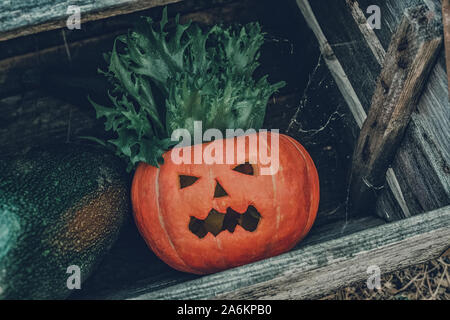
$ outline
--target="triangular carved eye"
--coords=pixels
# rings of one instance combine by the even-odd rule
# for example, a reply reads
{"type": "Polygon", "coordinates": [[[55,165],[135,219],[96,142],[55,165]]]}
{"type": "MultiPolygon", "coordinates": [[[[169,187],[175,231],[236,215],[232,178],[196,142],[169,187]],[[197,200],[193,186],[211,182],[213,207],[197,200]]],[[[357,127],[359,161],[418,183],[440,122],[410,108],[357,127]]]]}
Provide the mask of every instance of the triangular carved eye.
{"type": "Polygon", "coordinates": [[[246,162],[247,163],[241,164],[232,169],[235,171],[239,172],[243,174],[250,175],[254,175],[254,172],[253,167],[250,163],[246,162]]]}
{"type": "Polygon", "coordinates": [[[183,175],[179,175],[180,185],[180,189],[186,188],[186,187],[190,186],[196,182],[199,178],[194,176],[183,175]]]}

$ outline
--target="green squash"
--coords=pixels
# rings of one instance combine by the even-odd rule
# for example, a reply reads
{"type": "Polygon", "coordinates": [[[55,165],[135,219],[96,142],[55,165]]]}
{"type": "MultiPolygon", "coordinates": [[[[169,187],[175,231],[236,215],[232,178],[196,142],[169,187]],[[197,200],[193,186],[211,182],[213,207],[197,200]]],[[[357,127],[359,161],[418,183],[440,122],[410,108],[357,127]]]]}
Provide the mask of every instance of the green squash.
{"type": "Polygon", "coordinates": [[[0,160],[0,299],[64,299],[72,292],[67,286],[68,278],[74,273],[67,273],[69,266],[75,265],[80,268],[81,282],[86,279],[117,238],[121,226],[130,209],[129,200],[129,179],[122,161],[102,148],[66,144],[42,149],[34,149],[19,157],[0,160]]]}

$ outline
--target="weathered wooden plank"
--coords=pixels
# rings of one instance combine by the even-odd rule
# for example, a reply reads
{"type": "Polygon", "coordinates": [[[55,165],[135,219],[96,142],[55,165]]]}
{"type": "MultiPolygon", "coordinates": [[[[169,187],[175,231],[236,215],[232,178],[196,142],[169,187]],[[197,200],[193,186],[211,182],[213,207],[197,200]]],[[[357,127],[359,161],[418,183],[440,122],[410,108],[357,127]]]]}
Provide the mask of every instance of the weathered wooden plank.
{"type": "Polygon", "coordinates": [[[402,144],[399,149],[392,165],[395,169],[411,214],[415,214],[435,209],[450,204],[450,132],[449,128],[450,118],[450,105],[447,98],[447,88],[444,59],[444,54],[442,50],[439,64],[434,69],[428,81],[428,89],[424,92],[415,112],[413,114],[402,144]]]}
{"type": "Polygon", "coordinates": [[[317,20],[311,7],[309,1],[301,0],[297,0],[297,3],[308,25],[314,33],[318,41],[320,48],[322,54],[338,86],[342,93],[345,100],[349,107],[358,126],[361,127],[367,115],[353,87],[345,73],[345,72],[341,64],[337,59],[333,50],[317,20]]]}
{"type": "Polygon", "coordinates": [[[38,91],[27,91],[15,96],[0,99],[0,106],[1,110],[0,121],[0,144],[2,151],[2,156],[9,153],[20,152],[30,147],[38,145],[44,145],[47,143],[56,143],[73,142],[77,136],[92,135],[100,137],[105,137],[102,121],[95,121],[95,112],[86,105],[86,108],[81,108],[75,105],[62,100],[44,94],[38,91]]]}
{"type": "Polygon", "coordinates": [[[361,31],[360,24],[354,20],[351,9],[344,0],[338,1],[314,0],[308,0],[309,5],[335,55],[345,71],[347,75],[354,75],[348,78],[363,108],[367,112],[370,106],[372,96],[368,96],[364,93],[374,91],[376,84],[376,80],[381,70],[380,65],[376,62],[376,58],[371,47],[366,40],[365,36],[361,31]],[[347,59],[341,59],[344,55],[347,59]]]}
{"type": "MultiPolygon", "coordinates": [[[[52,68],[61,70],[67,74],[70,67],[75,70],[86,70],[95,75],[97,68],[104,68],[102,53],[111,50],[113,41],[117,35],[126,33],[141,15],[150,16],[157,21],[161,16],[161,7],[145,11],[90,23],[83,25],[83,31],[57,30],[53,32],[31,36],[4,42],[0,42],[0,97],[6,97],[26,90],[37,89],[46,83],[46,77],[52,68]]],[[[303,75],[308,73],[310,69],[314,67],[317,59],[315,55],[315,46],[304,47],[304,43],[311,43],[315,37],[311,34],[303,32],[304,27],[298,25],[298,20],[290,19],[292,29],[301,31],[286,33],[288,26],[285,21],[278,23],[280,14],[269,16],[269,12],[277,12],[272,7],[275,5],[268,1],[247,0],[238,2],[230,0],[200,0],[195,2],[187,1],[174,4],[168,8],[170,25],[176,13],[181,13],[180,21],[184,23],[189,20],[208,25],[216,23],[245,23],[258,20],[262,22],[264,30],[267,34],[265,47],[270,49],[263,51],[269,54],[262,57],[264,65],[270,65],[276,72],[271,75],[271,82],[285,80],[289,84],[283,89],[283,93],[292,92],[303,88],[307,81],[303,75]],[[274,48],[284,56],[280,58],[274,48]]],[[[264,72],[263,68],[257,71],[264,72]]]]}
{"type": "MultiPolygon", "coordinates": [[[[199,276],[178,272],[167,266],[148,250],[143,240],[137,237],[136,227],[130,223],[122,233],[118,243],[102,264],[99,266],[97,274],[84,283],[81,290],[76,292],[71,298],[75,299],[124,299],[141,295],[200,278],[199,276]]],[[[371,217],[348,220],[342,220],[324,225],[315,225],[307,236],[293,251],[303,247],[317,244],[384,224],[382,219],[371,217]]]]}
{"type": "MultiPolygon", "coordinates": [[[[450,109],[447,97],[447,76],[445,70],[445,58],[442,50],[438,62],[432,72],[405,134],[405,139],[399,149],[393,163],[387,174],[389,188],[382,190],[376,208],[377,214],[389,220],[395,220],[431,210],[450,204],[449,164],[450,160],[450,132],[447,127],[450,117],[450,109]],[[399,206],[402,210],[398,211],[399,206]]],[[[440,16],[440,0],[409,0],[405,1],[387,0],[360,0],[343,3],[335,1],[342,6],[348,6],[351,18],[344,24],[355,24],[357,30],[364,28],[367,22],[354,13],[355,7],[359,7],[361,12],[365,14],[368,6],[377,4],[381,9],[381,29],[373,30],[384,49],[388,47],[393,33],[397,28],[404,11],[407,7],[426,4],[436,17],[440,16]],[[352,6],[347,5],[352,2],[352,6]]],[[[358,49],[341,46],[342,51],[335,51],[335,60],[334,65],[339,64],[343,68],[337,75],[342,78],[335,81],[346,81],[350,86],[340,86],[343,95],[353,97],[346,102],[356,119],[361,119],[362,102],[372,97],[373,91],[363,91],[357,86],[353,87],[351,80],[356,79],[363,80],[374,76],[357,68],[352,68],[347,65],[355,65],[354,58],[360,54],[355,52],[364,51],[364,57],[371,57],[366,51],[374,47],[380,50],[379,45],[367,45],[368,42],[372,36],[363,36],[363,41],[354,42],[358,49]]],[[[308,16],[313,16],[321,32],[321,36],[317,36],[319,43],[325,41],[331,43],[350,43],[355,38],[351,33],[343,32],[336,36],[336,27],[338,20],[334,15],[329,15],[320,19],[314,16],[312,9],[308,16]]],[[[381,66],[384,53],[379,54],[372,52],[373,59],[358,59],[358,65],[364,63],[381,66]]],[[[327,0],[314,1],[315,6],[328,6],[327,0]]]]}
{"type": "Polygon", "coordinates": [[[396,0],[355,0],[359,5],[359,6],[366,16],[368,16],[366,9],[370,6],[375,5],[380,8],[381,20],[381,29],[374,29],[374,31],[385,50],[388,48],[392,35],[396,30],[402,18],[403,12],[408,8],[420,5],[425,5],[436,14],[440,15],[441,0],[404,0],[400,1],[396,0]]]}
{"type": "Polygon", "coordinates": [[[350,9],[351,14],[353,18],[357,23],[361,33],[365,39],[367,44],[368,45],[377,61],[381,64],[384,61],[386,53],[374,30],[372,26],[369,25],[366,18],[357,1],[350,0],[346,0],[346,4],[350,9]]]}
{"type": "Polygon", "coordinates": [[[67,19],[70,15],[67,11],[69,6],[74,5],[78,6],[81,11],[81,23],[129,13],[167,4],[178,2],[183,0],[98,0],[94,1],[88,0],[79,0],[75,2],[68,0],[59,1],[51,0],[7,0],[0,2],[0,41],[4,41],[10,39],[22,36],[65,27],[67,19]]]}
{"type": "Polygon", "coordinates": [[[151,8],[130,13],[102,19],[85,22],[81,24],[81,29],[76,29],[70,30],[66,27],[23,36],[3,41],[0,41],[0,60],[16,56],[20,56],[32,52],[36,52],[48,48],[68,44],[90,38],[98,37],[113,33],[120,30],[125,31],[129,28],[133,27],[137,20],[142,16],[149,17],[157,21],[161,18],[163,9],[167,7],[167,10],[169,19],[177,14],[181,14],[181,20],[191,18],[195,21],[214,20],[217,15],[212,9],[221,10],[225,21],[228,14],[233,15],[238,19],[244,14],[249,15],[244,7],[241,12],[229,12],[232,10],[231,3],[236,3],[236,0],[184,0],[178,2],[172,3],[166,6],[151,7],[151,8]]]}
{"type": "MultiPolygon", "coordinates": [[[[153,17],[157,22],[161,15],[161,7],[159,7],[109,19],[91,22],[84,24],[82,30],[73,30],[61,29],[12,40],[0,42],[0,97],[17,94],[22,91],[39,88],[51,68],[65,70],[71,67],[76,70],[91,70],[95,75],[96,69],[104,64],[102,53],[111,50],[113,41],[116,36],[127,32],[141,16],[153,17]]],[[[254,1],[246,1],[242,3],[235,3],[231,0],[200,0],[196,2],[186,1],[175,3],[168,8],[169,20],[169,25],[173,23],[175,15],[180,12],[180,19],[183,24],[189,20],[201,23],[229,23],[235,20],[245,22],[253,16],[255,10],[254,1]],[[251,14],[245,13],[252,7],[251,14]]]]}
{"type": "MultiPolygon", "coordinates": [[[[353,132],[355,144],[356,144],[356,138],[359,134],[360,129],[367,116],[366,112],[355,90],[349,80],[340,62],[337,58],[322,29],[318,22],[308,0],[297,0],[297,3],[307,23],[314,33],[319,43],[320,48],[328,67],[344,98],[354,118],[354,121],[348,121],[348,126],[353,132]]],[[[402,191],[398,185],[396,176],[393,170],[388,170],[387,175],[389,186],[388,195],[390,196],[385,203],[390,204],[389,207],[381,207],[377,206],[377,213],[388,221],[392,220],[391,216],[395,217],[402,216],[410,216],[408,208],[405,203],[402,191]],[[390,200],[396,200],[395,203],[390,200]]]]}
{"type": "MultiPolygon", "coordinates": [[[[417,111],[413,113],[411,122],[405,135],[405,140],[399,149],[392,165],[397,173],[399,183],[410,210],[414,214],[431,210],[450,203],[450,186],[448,164],[450,157],[449,151],[450,132],[447,128],[450,117],[450,110],[447,98],[447,79],[445,69],[445,56],[443,51],[429,79],[427,86],[417,107],[417,111]]],[[[383,46],[387,48],[393,31],[397,28],[400,21],[401,13],[409,6],[425,3],[438,18],[440,14],[440,0],[377,1],[361,0],[359,2],[361,7],[366,7],[373,4],[378,5],[381,9],[382,28],[375,31],[383,46]]],[[[381,207],[379,211],[389,211],[388,206],[395,206],[394,202],[386,200],[390,197],[385,190],[381,194],[379,202],[384,202],[387,206],[381,207]]]]}
{"type": "Polygon", "coordinates": [[[378,79],[368,116],[361,129],[360,135],[353,155],[350,185],[350,207],[353,212],[365,212],[373,210],[377,192],[384,188],[386,173],[403,138],[404,133],[414,109],[433,66],[442,43],[441,22],[434,17],[430,19],[430,11],[424,6],[419,6],[407,10],[402,21],[393,37],[385,58],[382,72],[378,79]]]}
{"type": "Polygon", "coordinates": [[[450,97],[450,0],[442,0],[442,12],[444,29],[445,43],[446,59],[447,71],[448,83],[448,87],[449,99],[450,97]]]}
{"type": "MultiPolygon", "coordinates": [[[[397,177],[406,202],[412,215],[435,209],[450,204],[450,177],[449,173],[450,149],[450,133],[448,126],[450,115],[450,107],[447,97],[447,76],[445,70],[445,57],[444,50],[442,50],[438,62],[434,68],[421,98],[413,115],[409,126],[405,135],[405,139],[399,149],[392,165],[397,177]]],[[[439,0],[417,0],[399,1],[359,0],[360,7],[365,8],[370,5],[378,5],[381,9],[381,29],[374,30],[384,47],[387,48],[393,32],[399,26],[401,14],[407,7],[419,4],[426,4],[430,10],[439,20],[441,4],[439,0]]],[[[389,208],[397,205],[388,200],[389,196],[387,190],[383,190],[380,196],[377,211],[390,211],[389,208]],[[380,206],[380,203],[385,203],[385,206],[380,206]]],[[[393,220],[399,217],[392,217],[393,220]]]]}
{"type": "Polygon", "coordinates": [[[378,266],[383,274],[435,258],[447,249],[450,242],[450,207],[445,207],[437,210],[410,218],[376,227],[328,241],[304,246],[288,253],[259,262],[229,270],[151,292],[120,298],[139,299],[205,299],[209,298],[230,299],[307,299],[316,297],[325,292],[368,278],[367,270],[368,266],[378,266]]]}

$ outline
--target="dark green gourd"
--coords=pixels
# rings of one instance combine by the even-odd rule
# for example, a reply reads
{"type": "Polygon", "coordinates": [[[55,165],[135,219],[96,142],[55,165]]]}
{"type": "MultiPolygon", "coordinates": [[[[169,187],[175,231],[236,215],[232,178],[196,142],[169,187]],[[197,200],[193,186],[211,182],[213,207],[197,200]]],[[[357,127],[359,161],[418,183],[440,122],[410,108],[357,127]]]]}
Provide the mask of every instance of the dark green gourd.
{"type": "Polygon", "coordinates": [[[125,216],[129,210],[129,180],[122,161],[102,148],[86,146],[61,145],[40,149],[35,149],[19,157],[0,160],[0,299],[59,299],[67,297],[71,292],[67,287],[67,279],[71,274],[66,273],[69,266],[76,265],[81,268],[81,281],[85,280],[99,261],[116,239],[125,216]]]}

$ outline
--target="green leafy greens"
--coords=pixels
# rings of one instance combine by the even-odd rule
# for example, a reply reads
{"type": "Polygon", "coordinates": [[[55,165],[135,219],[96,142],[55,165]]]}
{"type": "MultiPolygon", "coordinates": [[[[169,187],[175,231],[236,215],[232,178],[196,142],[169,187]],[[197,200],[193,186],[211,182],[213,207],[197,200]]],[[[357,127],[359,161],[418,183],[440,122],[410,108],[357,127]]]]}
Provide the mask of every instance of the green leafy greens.
{"type": "Polygon", "coordinates": [[[129,169],[133,168],[135,164],[142,161],[155,166],[162,162],[162,154],[177,142],[170,140],[171,133],[177,128],[187,128],[193,136],[193,121],[202,121],[203,129],[214,128],[221,130],[240,128],[246,130],[250,128],[259,129],[262,125],[268,100],[271,95],[286,84],[282,82],[270,85],[266,75],[257,81],[252,76],[258,66],[259,50],[264,41],[264,36],[258,23],[250,23],[240,28],[215,26],[204,32],[198,25],[192,23],[180,24],[178,15],[175,20],[175,28],[170,32],[166,31],[168,23],[167,12],[165,8],[159,27],[155,30],[152,18],[142,18],[134,29],[127,34],[117,37],[112,52],[104,55],[109,66],[106,72],[101,71],[113,85],[113,89],[108,93],[113,106],[109,107],[102,106],[90,100],[96,111],[97,118],[106,117],[105,130],[113,130],[117,135],[117,139],[107,141],[114,146],[117,154],[129,160],[129,169]]]}

